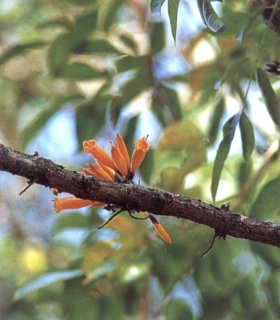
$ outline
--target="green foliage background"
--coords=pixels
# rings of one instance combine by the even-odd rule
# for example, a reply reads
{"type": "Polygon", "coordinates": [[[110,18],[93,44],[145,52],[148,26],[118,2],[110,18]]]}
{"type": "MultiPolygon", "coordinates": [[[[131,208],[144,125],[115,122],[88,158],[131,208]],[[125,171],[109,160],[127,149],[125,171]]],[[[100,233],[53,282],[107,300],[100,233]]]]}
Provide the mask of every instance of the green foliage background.
{"type": "MultiPolygon", "coordinates": [[[[80,152],[84,139],[112,140],[116,131],[121,132],[130,150],[139,134],[150,134],[153,146],[140,170],[141,183],[222,205],[230,201],[232,208],[252,217],[279,223],[280,175],[279,154],[279,79],[263,71],[266,63],[279,59],[279,37],[262,21],[262,7],[250,2],[225,0],[218,4],[210,1],[154,0],[150,2],[142,0],[84,0],[18,1],[0,3],[0,139],[5,144],[26,152],[35,152],[30,147],[36,138],[61,110],[69,110],[74,116],[77,149],[73,158],[61,164],[76,169],[85,162],[80,152]],[[178,66],[171,73],[169,66],[176,62],[178,66]],[[153,119],[150,125],[145,115],[153,119]]],[[[172,245],[163,244],[146,221],[135,221],[124,214],[112,221],[106,230],[96,230],[105,217],[96,210],[66,212],[56,217],[51,204],[51,192],[35,186],[19,198],[18,193],[25,185],[25,180],[0,173],[0,319],[7,319],[275,319],[279,319],[280,303],[279,249],[268,246],[235,239],[217,240],[212,250],[201,259],[211,240],[214,231],[190,222],[169,218],[160,219],[173,238],[172,245]]],[[[60,151],[53,150],[55,160],[60,151]]]]}

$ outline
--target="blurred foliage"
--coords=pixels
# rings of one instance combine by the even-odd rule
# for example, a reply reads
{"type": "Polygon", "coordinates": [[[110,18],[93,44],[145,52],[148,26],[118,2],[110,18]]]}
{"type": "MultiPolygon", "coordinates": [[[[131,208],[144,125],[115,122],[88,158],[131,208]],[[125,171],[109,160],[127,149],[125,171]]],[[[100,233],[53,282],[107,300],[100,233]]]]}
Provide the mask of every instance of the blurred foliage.
{"type": "MultiPolygon", "coordinates": [[[[136,0],[39,0],[9,0],[0,2],[0,141],[27,153],[40,134],[56,119],[63,123],[63,110],[72,115],[74,135],[63,137],[65,145],[75,138],[76,153],[63,164],[72,168],[85,162],[80,153],[82,140],[93,138],[111,140],[117,131],[122,134],[131,152],[136,137],[149,134],[153,148],[139,170],[142,183],[207,201],[216,200],[217,205],[231,201],[231,207],[254,217],[279,223],[279,103],[280,95],[278,78],[265,72],[265,64],[279,59],[280,42],[277,34],[263,22],[261,1],[226,0],[222,1],[136,0]]],[[[66,212],[54,218],[49,191],[34,187],[18,199],[18,192],[26,183],[18,177],[12,185],[10,176],[0,174],[0,319],[7,319],[214,319],[279,319],[280,310],[279,249],[235,239],[217,240],[209,253],[201,259],[201,255],[208,246],[213,235],[210,229],[190,222],[165,218],[160,219],[172,236],[173,245],[163,244],[146,221],[135,221],[123,212],[101,231],[96,229],[108,215],[104,211],[91,210],[66,212]]],[[[42,144],[47,146],[50,138],[45,135],[42,144]]],[[[64,151],[53,145],[54,154],[64,151]]],[[[59,124],[57,141],[63,129],[59,124]]]]}

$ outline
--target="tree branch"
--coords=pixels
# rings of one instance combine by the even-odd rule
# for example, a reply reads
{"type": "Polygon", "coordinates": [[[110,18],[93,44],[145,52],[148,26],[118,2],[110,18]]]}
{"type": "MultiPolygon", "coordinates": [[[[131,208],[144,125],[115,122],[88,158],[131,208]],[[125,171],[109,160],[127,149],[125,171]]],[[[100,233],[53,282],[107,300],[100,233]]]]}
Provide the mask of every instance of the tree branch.
{"type": "Polygon", "coordinates": [[[51,161],[42,157],[37,154],[29,155],[19,152],[0,144],[0,170],[9,172],[26,178],[31,182],[43,185],[47,187],[53,187],[57,188],[59,192],[67,192],[80,198],[103,202],[107,204],[113,204],[124,210],[142,211],[146,211],[156,215],[171,216],[190,220],[197,223],[202,224],[214,229],[216,234],[219,234],[256,241],[278,247],[280,247],[280,225],[253,219],[242,215],[236,212],[232,212],[226,207],[219,208],[207,203],[177,194],[163,191],[153,188],[146,188],[138,185],[104,181],[72,171],[67,170],[51,161]]]}

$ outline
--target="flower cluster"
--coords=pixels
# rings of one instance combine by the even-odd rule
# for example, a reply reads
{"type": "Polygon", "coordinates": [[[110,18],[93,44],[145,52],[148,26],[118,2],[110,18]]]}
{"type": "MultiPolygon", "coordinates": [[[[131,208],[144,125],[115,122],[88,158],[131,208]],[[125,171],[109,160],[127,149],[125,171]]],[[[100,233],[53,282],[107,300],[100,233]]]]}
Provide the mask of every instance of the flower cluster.
{"type": "MultiPolygon", "coordinates": [[[[98,146],[96,140],[88,140],[83,142],[83,149],[85,153],[89,153],[94,157],[96,164],[89,163],[86,167],[82,167],[83,174],[90,175],[99,179],[110,181],[114,181],[122,183],[132,180],[136,171],[141,164],[150,148],[146,137],[136,140],[135,144],[135,148],[130,160],[127,148],[121,135],[117,134],[116,137],[116,145],[111,145],[111,156],[98,146]]],[[[54,199],[54,207],[56,212],[59,213],[63,210],[70,209],[78,209],[86,206],[97,207],[105,206],[105,203],[77,198],[75,196],[71,196],[62,198],[56,196],[54,199]]],[[[150,214],[148,215],[156,230],[163,240],[171,244],[171,239],[167,233],[154,216],[150,214]]]]}

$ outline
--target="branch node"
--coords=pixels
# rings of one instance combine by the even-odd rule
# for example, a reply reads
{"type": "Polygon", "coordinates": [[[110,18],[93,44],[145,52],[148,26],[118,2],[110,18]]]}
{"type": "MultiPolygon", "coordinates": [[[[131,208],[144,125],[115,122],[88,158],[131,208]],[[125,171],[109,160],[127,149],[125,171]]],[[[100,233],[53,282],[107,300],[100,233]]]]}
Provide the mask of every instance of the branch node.
{"type": "Polygon", "coordinates": [[[221,209],[228,211],[231,211],[230,206],[231,208],[231,203],[229,202],[226,203],[221,205],[221,209]]]}
{"type": "Polygon", "coordinates": [[[212,239],[210,244],[206,250],[202,253],[201,258],[203,258],[212,248],[215,242],[216,238],[223,238],[225,241],[227,234],[225,231],[221,230],[215,229],[215,232],[212,239]]]}

